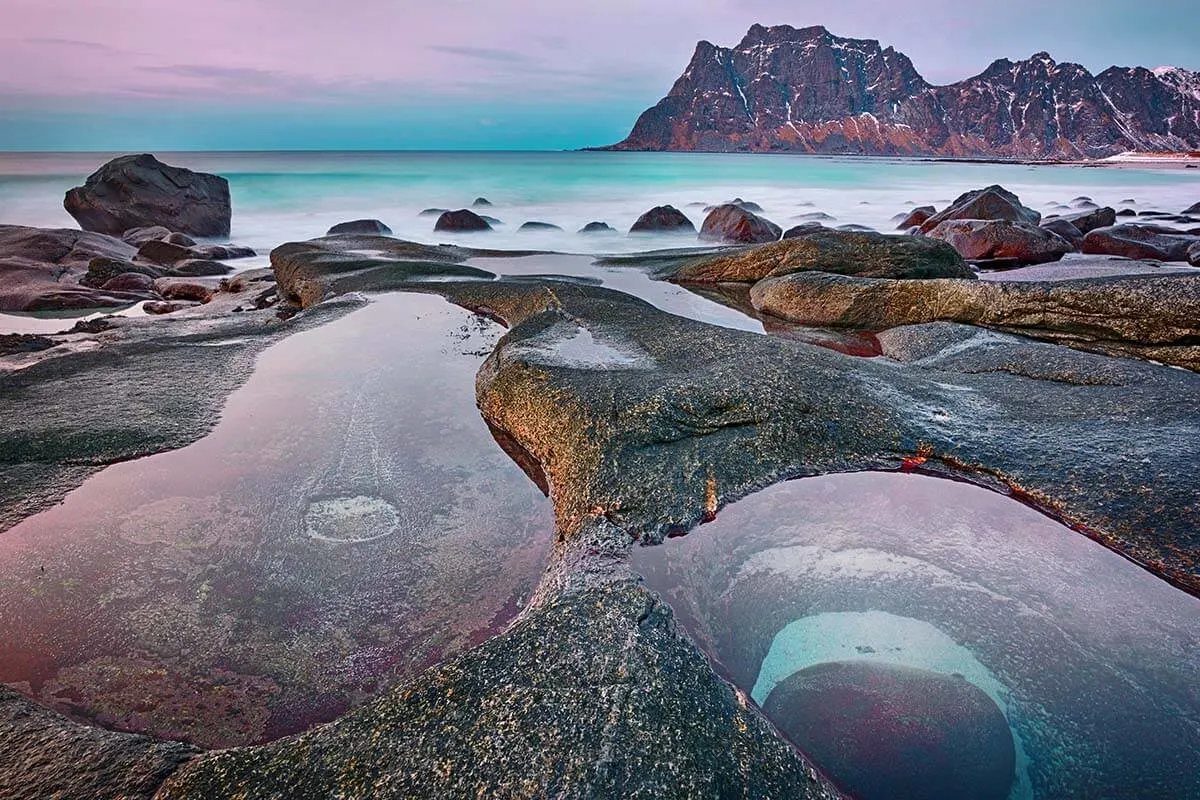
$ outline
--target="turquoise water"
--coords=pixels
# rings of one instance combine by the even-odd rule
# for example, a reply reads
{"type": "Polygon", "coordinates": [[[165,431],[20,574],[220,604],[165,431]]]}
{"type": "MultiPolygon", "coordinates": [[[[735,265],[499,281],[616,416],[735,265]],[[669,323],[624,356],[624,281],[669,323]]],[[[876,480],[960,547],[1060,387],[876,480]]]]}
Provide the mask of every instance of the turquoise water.
{"type": "MultiPolygon", "coordinates": [[[[1045,210],[1084,194],[1105,205],[1134,200],[1139,208],[1177,212],[1200,199],[1200,170],[984,164],[783,155],[548,152],[541,153],[291,152],[283,153],[158,153],[164,161],[229,177],[234,200],[233,239],[265,251],[285,241],[319,236],[337,222],[363,217],[381,218],[401,237],[423,241],[480,241],[480,237],[451,237],[433,234],[434,218],[417,216],[428,207],[461,208],[483,195],[496,205],[484,212],[505,222],[485,240],[497,247],[534,247],[573,252],[622,252],[644,249],[657,243],[620,236],[585,238],[574,233],[587,222],[601,219],[624,233],[641,212],[661,203],[676,204],[699,226],[705,205],[739,197],[762,204],[766,216],[787,228],[807,214],[821,211],[837,219],[826,224],[859,224],[890,231],[893,217],[913,204],[944,204],[962,192],[997,182],[1018,193],[1029,206],[1045,210]],[[533,219],[561,225],[565,232],[517,233],[520,224],[533,219]]],[[[0,153],[0,223],[51,226],[74,226],[61,206],[62,195],[114,154],[92,153],[50,154],[0,153]]]]}

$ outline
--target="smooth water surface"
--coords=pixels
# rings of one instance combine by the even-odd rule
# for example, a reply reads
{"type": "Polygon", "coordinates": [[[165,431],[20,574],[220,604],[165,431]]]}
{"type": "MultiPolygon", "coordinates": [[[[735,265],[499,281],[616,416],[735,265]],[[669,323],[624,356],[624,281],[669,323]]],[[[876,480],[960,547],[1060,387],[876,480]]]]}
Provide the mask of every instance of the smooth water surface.
{"type": "Polygon", "coordinates": [[[106,726],[218,746],[265,741],[333,718],[384,687],[498,633],[523,608],[546,563],[554,526],[549,503],[492,439],[474,404],[474,373],[499,334],[497,327],[434,296],[391,294],[318,329],[299,333],[264,351],[248,384],[233,394],[214,433],[187,448],[107,468],[68,496],[65,502],[0,534],[0,679],[50,707],[106,726]]]}
{"type": "MultiPolygon", "coordinates": [[[[1200,600],[1175,589],[1125,559],[1015,501],[969,485],[917,475],[865,473],[785,482],[725,508],[716,521],[662,546],[636,550],[633,562],[650,586],[664,595],[691,637],[710,655],[716,668],[763,707],[773,708],[772,692],[790,678],[820,665],[849,664],[920,670],[924,674],[969,682],[991,698],[1009,722],[1017,758],[1010,794],[1011,798],[1200,798],[1200,600]]],[[[898,697],[891,708],[873,711],[895,721],[896,705],[921,709],[922,696],[898,697]]],[[[784,731],[797,720],[775,719],[784,731]]]]}

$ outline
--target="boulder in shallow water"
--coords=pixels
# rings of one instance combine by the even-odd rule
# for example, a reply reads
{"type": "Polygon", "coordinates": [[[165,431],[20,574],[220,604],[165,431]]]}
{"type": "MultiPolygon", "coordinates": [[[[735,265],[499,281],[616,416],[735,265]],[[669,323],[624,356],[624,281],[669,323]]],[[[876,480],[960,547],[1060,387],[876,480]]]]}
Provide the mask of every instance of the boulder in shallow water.
{"type": "Polygon", "coordinates": [[[435,231],[454,232],[476,232],[491,231],[492,227],[488,222],[477,214],[467,209],[463,209],[455,211],[447,211],[440,216],[435,225],[435,231]]]}
{"type": "Polygon", "coordinates": [[[478,197],[472,202],[472,207],[477,208],[483,208],[492,207],[494,204],[487,199],[483,197],[478,197]]]}
{"type": "Polygon", "coordinates": [[[376,219],[362,219],[337,224],[330,228],[326,235],[357,234],[380,235],[392,235],[392,230],[382,222],[376,219]]]}
{"type": "Polygon", "coordinates": [[[588,223],[577,232],[583,234],[614,233],[617,231],[606,223],[598,221],[594,221],[588,223]]]}
{"type": "Polygon", "coordinates": [[[529,221],[522,224],[518,230],[523,232],[544,231],[562,231],[561,226],[550,223],[538,221],[529,221]]]}
{"type": "Polygon", "coordinates": [[[1005,800],[1009,795],[1016,767],[1014,742],[1004,713],[988,695],[959,675],[948,675],[890,664],[856,661],[818,664],[798,672],[776,685],[764,704],[764,711],[791,740],[851,795],[862,800],[891,800],[897,798],[976,800],[1005,800]]]}
{"type": "Polygon", "coordinates": [[[810,231],[797,233],[791,238],[738,252],[691,260],[675,272],[671,279],[686,282],[755,282],[765,278],[803,271],[815,271],[873,277],[905,278],[974,277],[973,273],[956,251],[946,243],[925,237],[839,231],[818,226],[810,231]]]}
{"type": "Polygon", "coordinates": [[[778,225],[757,215],[740,205],[728,204],[714,208],[707,216],[698,235],[701,240],[745,244],[759,244],[777,241],[781,238],[782,230],[778,225]]]}
{"type": "Polygon", "coordinates": [[[681,212],[670,204],[653,208],[639,217],[630,229],[630,233],[657,232],[682,233],[695,233],[695,225],[681,212]]]}
{"type": "Polygon", "coordinates": [[[921,225],[937,212],[935,207],[931,205],[916,207],[897,225],[897,230],[906,231],[914,227],[921,225]]]}
{"type": "Polygon", "coordinates": [[[1060,218],[1070,222],[1084,236],[1093,230],[1104,227],[1108,227],[1116,224],[1117,212],[1110,207],[1094,208],[1094,209],[1079,213],[1065,215],[1060,218]]]}
{"type": "Polygon", "coordinates": [[[955,219],[943,222],[927,234],[929,238],[942,240],[954,247],[965,260],[972,261],[999,259],[1009,259],[1024,265],[1050,262],[1059,260],[1074,249],[1071,243],[1048,230],[1030,224],[1000,220],[955,219]]]}
{"type": "Polygon", "coordinates": [[[1073,249],[1078,250],[1082,243],[1084,235],[1071,222],[1064,218],[1059,217],[1044,221],[1040,226],[1042,229],[1050,232],[1060,237],[1070,243],[1073,249]]]}
{"type": "Polygon", "coordinates": [[[118,236],[131,229],[146,226],[160,226],[192,236],[211,237],[229,235],[231,225],[231,204],[228,180],[218,176],[166,165],[149,154],[121,156],[107,163],[89,177],[83,186],[73,188],[66,193],[63,206],[79,223],[83,229],[118,236]]]}
{"type": "Polygon", "coordinates": [[[996,184],[983,189],[971,191],[961,195],[944,210],[931,216],[921,224],[921,232],[929,232],[945,221],[966,219],[1022,222],[1037,226],[1041,220],[1041,213],[1021,205],[1019,197],[996,184]]]}
{"type": "Polygon", "coordinates": [[[428,208],[419,212],[418,216],[440,216],[450,210],[448,209],[434,207],[436,208],[428,208]]]}
{"type": "Polygon", "coordinates": [[[196,246],[197,242],[192,238],[182,233],[172,232],[162,239],[165,242],[185,247],[191,247],[196,246]]]}
{"type": "Polygon", "coordinates": [[[1186,215],[1200,215],[1200,202],[1198,202],[1180,212],[1181,214],[1186,215]]]}
{"type": "Polygon", "coordinates": [[[1096,229],[1085,236],[1081,249],[1085,254],[1114,255],[1134,259],[1147,259],[1163,261],[1187,261],[1189,247],[1197,241],[1197,237],[1180,233],[1172,229],[1152,225],[1136,224],[1121,224],[1109,227],[1096,229]]]}

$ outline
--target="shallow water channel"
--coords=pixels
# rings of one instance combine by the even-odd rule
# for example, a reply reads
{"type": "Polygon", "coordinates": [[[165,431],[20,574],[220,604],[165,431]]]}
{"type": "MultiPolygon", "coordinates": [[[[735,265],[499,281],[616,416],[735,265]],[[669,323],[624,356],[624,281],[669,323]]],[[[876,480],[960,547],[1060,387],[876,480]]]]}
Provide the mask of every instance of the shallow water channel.
{"type": "Polygon", "coordinates": [[[249,381],[231,396],[217,428],[188,448],[106,468],[53,508],[0,535],[0,679],[54,709],[116,729],[139,731],[215,747],[269,740],[333,718],[384,687],[496,634],[523,608],[546,563],[554,526],[549,503],[492,439],[474,404],[475,373],[501,329],[432,295],[388,294],[337,321],[293,336],[263,352],[249,381]]]}
{"type": "Polygon", "coordinates": [[[725,508],[716,521],[663,546],[636,549],[633,564],[671,604],[684,630],[707,652],[715,668],[763,708],[774,723],[837,781],[860,797],[1096,798],[1200,797],[1200,602],[1088,539],[1009,498],[973,486],[919,475],[864,473],[785,482],[725,508]]]}

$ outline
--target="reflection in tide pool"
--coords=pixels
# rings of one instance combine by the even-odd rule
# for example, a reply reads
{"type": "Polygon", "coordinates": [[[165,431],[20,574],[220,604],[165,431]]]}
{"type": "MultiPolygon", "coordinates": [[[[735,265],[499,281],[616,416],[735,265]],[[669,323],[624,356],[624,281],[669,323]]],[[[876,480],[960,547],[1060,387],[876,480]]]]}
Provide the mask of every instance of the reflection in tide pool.
{"type": "Polygon", "coordinates": [[[112,727],[221,746],[268,740],[328,720],[387,685],[495,634],[521,610],[544,568],[554,528],[549,504],[492,439],[474,404],[474,373],[499,332],[494,326],[434,296],[386,294],[342,319],[294,336],[265,351],[246,385],[232,396],[214,433],[185,449],[107,468],[70,495],[63,504],[0,534],[0,680],[53,708],[112,727]]]}
{"type": "MultiPolygon", "coordinates": [[[[1016,757],[1007,791],[1009,798],[1200,798],[1200,601],[1171,587],[1128,561],[1009,498],[967,485],[918,475],[869,473],[823,477],[780,484],[722,510],[718,520],[663,546],[636,550],[633,564],[672,605],[681,624],[731,682],[741,687],[803,748],[814,717],[826,726],[806,750],[843,785],[852,786],[890,746],[887,737],[926,737],[918,771],[933,775],[937,758],[964,752],[953,740],[969,705],[986,726],[986,710],[953,682],[966,682],[1007,720],[1016,757]]],[[[1004,747],[970,751],[983,767],[1005,763],[1004,747]]],[[[895,786],[893,796],[927,796],[895,786]]]]}

